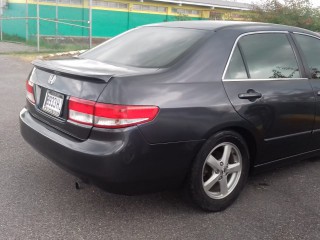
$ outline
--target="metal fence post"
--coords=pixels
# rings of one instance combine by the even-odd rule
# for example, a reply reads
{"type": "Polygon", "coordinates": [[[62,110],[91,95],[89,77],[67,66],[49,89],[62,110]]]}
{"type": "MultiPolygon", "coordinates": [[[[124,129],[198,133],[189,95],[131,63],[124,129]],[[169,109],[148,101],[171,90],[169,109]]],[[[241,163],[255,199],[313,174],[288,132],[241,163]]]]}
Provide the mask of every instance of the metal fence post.
{"type": "Polygon", "coordinates": [[[56,0],[56,7],[55,11],[56,9],[55,18],[56,23],[55,26],[55,41],[57,45],[58,42],[58,16],[59,18],[58,11],[58,0],[56,0]]]}
{"type": "Polygon", "coordinates": [[[37,50],[39,53],[40,49],[40,22],[39,7],[39,0],[37,0],[37,50]]]}
{"type": "Polygon", "coordinates": [[[92,0],[89,0],[89,47],[91,50],[92,46],[92,0]]]}
{"type": "Polygon", "coordinates": [[[30,40],[29,39],[29,24],[28,19],[29,21],[28,16],[29,18],[28,7],[28,0],[26,0],[26,41],[30,40]]]}
{"type": "Polygon", "coordinates": [[[3,13],[3,0],[0,0],[0,39],[2,42],[3,38],[3,19],[2,21],[3,13]]]}

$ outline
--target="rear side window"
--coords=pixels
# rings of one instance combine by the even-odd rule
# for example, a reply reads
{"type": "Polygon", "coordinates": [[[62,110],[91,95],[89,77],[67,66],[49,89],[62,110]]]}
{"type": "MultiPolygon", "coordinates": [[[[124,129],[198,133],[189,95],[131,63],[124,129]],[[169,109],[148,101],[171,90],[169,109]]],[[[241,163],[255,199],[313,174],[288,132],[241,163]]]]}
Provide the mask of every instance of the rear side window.
{"type": "Polygon", "coordinates": [[[226,79],[246,79],[248,78],[244,63],[243,59],[240,52],[239,47],[237,46],[234,51],[231,59],[229,65],[228,69],[225,76],[226,79]]]}
{"type": "Polygon", "coordinates": [[[279,33],[268,33],[264,34],[260,34],[248,35],[241,38],[239,42],[239,45],[242,51],[243,57],[247,65],[248,73],[251,79],[257,79],[284,78],[299,78],[300,76],[298,65],[296,58],[290,43],[286,35],[279,33]]]}
{"type": "Polygon", "coordinates": [[[312,74],[312,78],[316,79],[320,79],[320,40],[310,36],[301,35],[296,33],[295,37],[303,52],[308,64],[308,66],[312,74]]]}
{"type": "Polygon", "coordinates": [[[130,31],[120,36],[106,42],[81,55],[80,58],[85,58],[99,61],[111,64],[118,64],[128,66],[147,68],[157,68],[166,67],[177,59],[189,49],[194,46],[197,42],[205,36],[208,32],[204,30],[177,28],[153,27],[143,27],[132,31],[130,31]]]}

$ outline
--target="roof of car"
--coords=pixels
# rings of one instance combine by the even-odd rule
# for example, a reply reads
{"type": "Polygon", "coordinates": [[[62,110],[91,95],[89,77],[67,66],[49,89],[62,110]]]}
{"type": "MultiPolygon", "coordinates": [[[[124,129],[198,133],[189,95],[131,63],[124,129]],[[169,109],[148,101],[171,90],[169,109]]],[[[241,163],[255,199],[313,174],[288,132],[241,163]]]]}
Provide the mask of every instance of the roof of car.
{"type": "Polygon", "coordinates": [[[179,21],[159,23],[147,25],[148,26],[169,27],[184,28],[197,29],[217,31],[224,29],[235,29],[244,31],[283,31],[302,32],[311,34],[315,34],[308,30],[296,27],[289,26],[276,24],[264,23],[253,22],[233,21],[217,21],[204,20],[200,21],[179,21]]]}

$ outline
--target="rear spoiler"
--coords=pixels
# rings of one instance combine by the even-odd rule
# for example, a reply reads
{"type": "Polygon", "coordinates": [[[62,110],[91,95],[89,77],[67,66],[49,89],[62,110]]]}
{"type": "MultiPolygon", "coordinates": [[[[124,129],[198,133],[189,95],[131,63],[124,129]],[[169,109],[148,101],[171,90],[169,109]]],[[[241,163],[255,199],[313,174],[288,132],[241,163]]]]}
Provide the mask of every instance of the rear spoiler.
{"type": "Polygon", "coordinates": [[[89,74],[86,73],[80,69],[68,67],[63,67],[63,66],[52,61],[36,60],[35,60],[31,62],[35,67],[44,71],[52,73],[58,75],[70,77],[74,76],[75,77],[81,77],[85,79],[92,80],[90,81],[94,80],[98,82],[107,82],[111,79],[113,75],[111,74],[103,74],[99,73],[93,74],[95,73],[89,74]]]}

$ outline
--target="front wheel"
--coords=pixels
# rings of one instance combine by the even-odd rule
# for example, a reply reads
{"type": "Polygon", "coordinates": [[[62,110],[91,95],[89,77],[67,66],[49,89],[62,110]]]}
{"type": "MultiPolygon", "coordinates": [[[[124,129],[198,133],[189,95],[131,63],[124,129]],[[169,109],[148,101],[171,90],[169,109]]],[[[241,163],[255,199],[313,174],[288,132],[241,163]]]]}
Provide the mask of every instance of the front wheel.
{"type": "Polygon", "coordinates": [[[248,176],[250,163],[247,145],[243,138],[238,133],[231,131],[222,131],[211,137],[204,145],[198,154],[193,164],[186,187],[190,196],[194,203],[204,210],[209,211],[220,211],[230,206],[239,195],[245,184],[248,176]]]}

